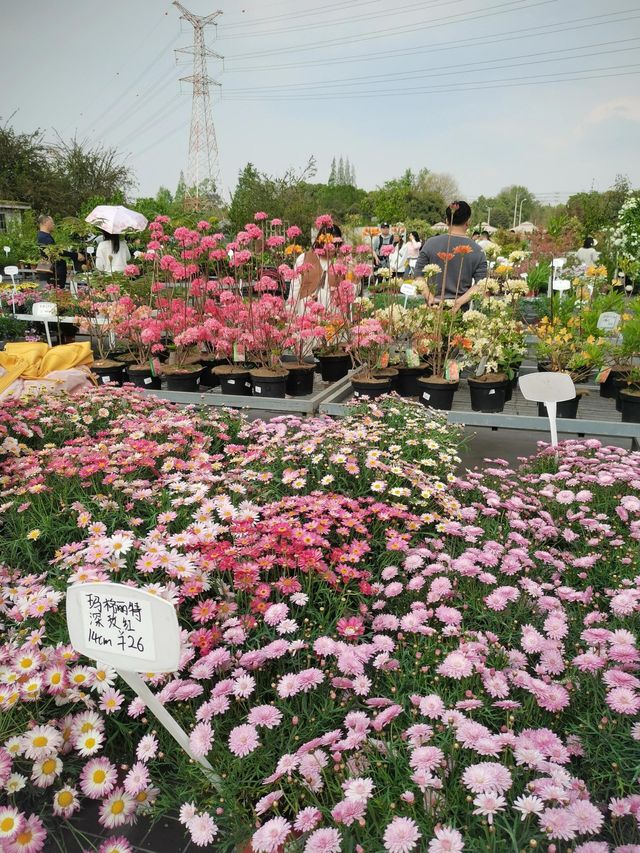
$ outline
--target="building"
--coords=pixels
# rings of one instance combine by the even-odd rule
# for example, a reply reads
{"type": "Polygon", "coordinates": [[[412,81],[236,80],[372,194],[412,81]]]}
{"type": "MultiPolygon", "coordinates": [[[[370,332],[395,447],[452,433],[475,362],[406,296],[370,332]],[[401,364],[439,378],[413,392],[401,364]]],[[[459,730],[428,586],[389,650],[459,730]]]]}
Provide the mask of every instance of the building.
{"type": "Polygon", "coordinates": [[[23,211],[30,210],[30,205],[20,202],[5,200],[0,200],[0,232],[7,232],[11,223],[20,224],[22,219],[23,211]]]}

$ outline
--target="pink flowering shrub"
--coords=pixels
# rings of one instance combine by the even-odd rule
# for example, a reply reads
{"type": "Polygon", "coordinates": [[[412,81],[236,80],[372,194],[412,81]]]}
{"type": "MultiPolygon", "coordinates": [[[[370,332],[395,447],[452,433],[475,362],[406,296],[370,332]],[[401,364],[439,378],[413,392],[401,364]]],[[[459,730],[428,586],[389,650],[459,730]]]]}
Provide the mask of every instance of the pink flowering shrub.
{"type": "Polygon", "coordinates": [[[99,802],[99,821],[117,837],[146,813],[174,808],[195,844],[227,852],[250,837],[254,850],[275,853],[285,844],[302,853],[359,850],[393,853],[530,849],[627,853],[640,845],[640,794],[636,785],[640,734],[640,651],[637,640],[640,617],[640,455],[590,441],[565,442],[557,455],[544,449],[515,472],[499,459],[483,471],[453,479],[454,444],[441,422],[426,430],[413,407],[394,398],[357,406],[344,422],[286,419],[248,425],[235,415],[183,410],[122,390],[100,389],[77,399],[3,404],[0,431],[3,539],[0,543],[0,616],[6,625],[0,655],[0,709],[7,724],[0,751],[0,783],[7,795],[0,822],[12,853],[23,830],[32,834],[32,853],[44,847],[44,823],[70,821],[88,801],[99,802]],[[223,783],[213,788],[110,669],[80,658],[67,643],[61,609],[67,583],[97,579],[137,583],[176,604],[182,629],[182,655],[177,673],[149,677],[149,685],[188,731],[193,752],[207,756],[223,783]]]}

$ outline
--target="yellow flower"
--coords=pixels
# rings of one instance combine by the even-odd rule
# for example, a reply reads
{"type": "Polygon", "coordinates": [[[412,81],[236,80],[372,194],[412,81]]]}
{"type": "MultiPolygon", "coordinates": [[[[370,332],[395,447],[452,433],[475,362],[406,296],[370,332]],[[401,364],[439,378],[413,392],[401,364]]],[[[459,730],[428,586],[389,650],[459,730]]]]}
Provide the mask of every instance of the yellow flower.
{"type": "Polygon", "coordinates": [[[27,539],[36,541],[41,535],[41,533],[40,529],[32,529],[27,535],[27,539]]]}

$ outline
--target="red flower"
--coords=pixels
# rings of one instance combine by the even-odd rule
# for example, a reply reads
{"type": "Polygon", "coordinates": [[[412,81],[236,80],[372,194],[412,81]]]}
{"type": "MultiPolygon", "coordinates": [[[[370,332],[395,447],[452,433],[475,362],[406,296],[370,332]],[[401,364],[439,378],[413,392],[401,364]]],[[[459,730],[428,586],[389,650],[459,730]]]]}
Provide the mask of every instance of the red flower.
{"type": "Polygon", "coordinates": [[[443,261],[448,261],[453,259],[454,258],[454,254],[453,253],[445,252],[440,252],[436,255],[443,261]]]}

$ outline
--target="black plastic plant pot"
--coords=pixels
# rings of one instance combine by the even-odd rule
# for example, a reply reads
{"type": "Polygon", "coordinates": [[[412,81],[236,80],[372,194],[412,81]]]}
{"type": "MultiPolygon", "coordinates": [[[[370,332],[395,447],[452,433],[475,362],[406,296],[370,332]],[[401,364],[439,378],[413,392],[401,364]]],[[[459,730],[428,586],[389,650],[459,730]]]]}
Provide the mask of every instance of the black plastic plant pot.
{"type": "Polygon", "coordinates": [[[120,386],[127,380],[127,370],[124,364],[115,362],[109,365],[99,365],[93,364],[90,368],[91,372],[98,377],[98,384],[103,385],[110,384],[120,386]]]}
{"type": "Polygon", "coordinates": [[[629,371],[624,369],[620,370],[615,369],[611,369],[605,381],[600,383],[600,396],[604,398],[617,399],[620,390],[624,390],[629,371]]]}
{"type": "Polygon", "coordinates": [[[138,387],[143,388],[157,390],[161,389],[161,378],[157,375],[152,374],[151,368],[145,367],[129,366],[128,373],[129,381],[138,387]]]}
{"type": "Polygon", "coordinates": [[[203,367],[203,371],[201,377],[201,385],[206,387],[213,388],[220,386],[220,378],[218,374],[214,373],[214,368],[228,363],[225,359],[211,358],[204,358],[199,361],[203,367]]]}
{"type": "Polygon", "coordinates": [[[417,384],[419,392],[419,399],[422,404],[427,407],[443,411],[450,411],[452,407],[454,396],[459,387],[459,382],[438,382],[430,381],[430,377],[423,377],[417,378],[417,384]]]}
{"type": "Polygon", "coordinates": [[[286,397],[286,385],[288,372],[284,372],[280,374],[274,374],[272,371],[262,370],[251,371],[251,377],[253,396],[260,397],[266,397],[282,399],[286,397]]]}
{"type": "Polygon", "coordinates": [[[622,390],[619,396],[622,414],[621,421],[627,423],[640,423],[640,394],[622,390]]]}
{"type": "Polygon", "coordinates": [[[200,387],[202,368],[197,369],[199,370],[180,372],[170,372],[166,374],[167,390],[182,392],[197,392],[200,387]]]}
{"type": "Polygon", "coordinates": [[[506,392],[509,385],[509,380],[505,379],[491,382],[469,378],[468,381],[470,393],[472,410],[484,413],[495,413],[503,411],[506,400],[506,392]]]}
{"type": "Polygon", "coordinates": [[[615,406],[618,412],[622,411],[621,393],[627,390],[628,384],[628,372],[616,372],[613,378],[612,383],[615,401],[616,401],[615,406]]]}
{"type": "Polygon", "coordinates": [[[397,368],[386,367],[388,368],[379,368],[374,370],[373,374],[375,378],[390,379],[390,391],[397,392],[399,374],[397,368]]]}
{"type": "Polygon", "coordinates": [[[288,365],[289,374],[286,378],[286,394],[290,396],[297,397],[311,395],[313,390],[315,375],[315,364],[310,364],[309,366],[295,365],[296,366],[288,365]]]}
{"type": "MultiPolygon", "coordinates": [[[[556,414],[557,418],[576,419],[580,400],[580,396],[576,395],[573,399],[559,402],[557,404],[556,414]]],[[[538,402],[538,416],[543,417],[548,417],[548,413],[544,403],[538,402]]]]}
{"type": "Polygon", "coordinates": [[[403,397],[416,397],[419,393],[418,381],[419,377],[423,376],[427,369],[427,365],[423,363],[415,367],[401,366],[397,368],[398,372],[398,376],[396,384],[396,389],[398,394],[403,397]]]}
{"type": "Polygon", "coordinates": [[[359,378],[356,376],[351,379],[352,388],[356,397],[361,397],[376,398],[389,393],[391,389],[391,377],[379,378],[359,378]]]}
{"type": "Polygon", "coordinates": [[[335,382],[345,377],[348,373],[352,366],[352,362],[351,357],[347,354],[327,354],[318,356],[320,367],[322,380],[326,382],[335,382]]]}
{"type": "Polygon", "coordinates": [[[247,367],[233,366],[226,364],[213,368],[213,374],[219,378],[222,393],[227,395],[246,396],[252,396],[252,386],[250,372],[247,367]]]}

